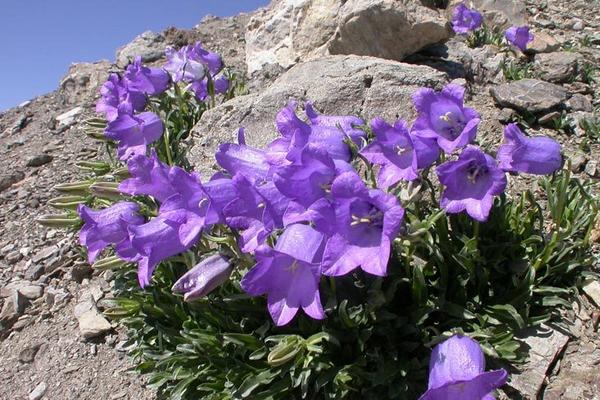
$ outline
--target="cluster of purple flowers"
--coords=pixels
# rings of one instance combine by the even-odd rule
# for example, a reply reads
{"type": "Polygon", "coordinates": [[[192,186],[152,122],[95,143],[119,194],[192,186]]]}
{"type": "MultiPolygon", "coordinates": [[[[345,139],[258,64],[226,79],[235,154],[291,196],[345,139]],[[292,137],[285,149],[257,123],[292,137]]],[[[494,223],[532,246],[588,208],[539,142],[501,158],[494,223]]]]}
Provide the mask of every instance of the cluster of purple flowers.
{"type": "MultiPolygon", "coordinates": [[[[497,152],[497,160],[470,143],[475,140],[480,118],[476,111],[464,106],[464,88],[451,84],[439,92],[424,87],[413,94],[418,116],[411,128],[401,119],[391,125],[379,117],[371,121],[372,138],[367,135],[364,121],[356,117],[318,114],[310,103],[305,104],[306,122],[297,116],[295,102],[286,106],[276,115],[276,126],[280,135],[263,150],[246,145],[243,128],[238,132],[238,143],[222,144],[216,154],[216,161],[223,170],[203,184],[196,174],[162,163],[156,155],[132,154],[127,163],[131,177],[120,184],[119,189],[123,194],[151,196],[159,205],[158,215],[146,222],[140,217],[135,203],[121,202],[101,211],[92,211],[82,205],[79,211],[85,223],[80,238],[82,244],[88,247],[91,262],[104,247],[113,244],[118,257],[138,264],[139,283],[143,287],[149,284],[154,269],[162,260],[189,250],[216,224],[225,225],[235,232],[239,249],[254,256],[256,263],[241,280],[241,288],[252,296],[266,295],[270,314],[277,325],[289,324],[300,308],[313,319],[325,318],[319,292],[320,277],[345,275],[357,269],[376,276],[386,275],[392,242],[401,232],[404,210],[397,197],[400,182],[415,180],[435,163],[443,152],[449,160],[434,169],[444,187],[439,205],[448,213],[467,212],[474,220],[485,221],[488,217],[495,197],[503,192],[507,184],[506,171],[539,174],[550,174],[561,166],[560,146],[550,138],[527,138],[514,123],[505,129],[506,141],[497,152]],[[362,176],[366,164],[369,173],[376,173],[375,184],[366,184],[362,176]]],[[[232,271],[230,255],[213,255],[193,268],[176,283],[172,290],[184,293],[187,300],[204,295],[227,279],[232,271]]]]}
{"type": "Polygon", "coordinates": [[[125,161],[136,155],[146,155],[148,146],[163,135],[164,125],[159,116],[152,112],[143,112],[149,100],[147,96],[158,96],[167,90],[173,82],[186,82],[199,101],[205,101],[213,89],[213,94],[225,93],[229,87],[229,82],[225,76],[219,74],[223,67],[221,58],[218,54],[204,50],[199,42],[194,45],[186,46],[177,51],[169,47],[166,52],[167,62],[163,68],[153,68],[142,65],[141,57],[137,57],[134,62],[128,65],[122,76],[112,72],[100,91],[101,96],[96,106],[96,112],[103,114],[108,124],[105,131],[106,137],[117,142],[119,159],[125,161]]]}
{"type": "MultiPolygon", "coordinates": [[[[483,24],[483,18],[482,14],[473,8],[469,8],[463,3],[459,3],[454,9],[451,22],[454,32],[460,35],[468,34],[480,28],[483,24]]],[[[532,33],[530,33],[528,26],[512,26],[506,30],[504,35],[507,41],[522,51],[525,51],[529,42],[533,41],[534,38],[532,33]]]]}

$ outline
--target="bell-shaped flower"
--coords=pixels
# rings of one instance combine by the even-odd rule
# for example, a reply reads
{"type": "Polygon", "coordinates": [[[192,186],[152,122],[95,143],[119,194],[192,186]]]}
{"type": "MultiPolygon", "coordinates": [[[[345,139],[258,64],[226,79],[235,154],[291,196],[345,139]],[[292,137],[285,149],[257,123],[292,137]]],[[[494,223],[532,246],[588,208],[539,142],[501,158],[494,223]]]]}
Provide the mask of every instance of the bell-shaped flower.
{"type": "Polygon", "coordinates": [[[508,376],[507,370],[502,369],[485,372],[485,357],[479,344],[474,340],[465,336],[455,335],[435,347],[432,352],[429,367],[429,374],[428,389],[418,400],[446,400],[450,399],[471,400],[494,400],[492,392],[506,383],[508,376]]]}
{"type": "Polygon", "coordinates": [[[173,285],[172,290],[175,293],[184,293],[184,301],[190,301],[207,295],[228,280],[233,270],[233,267],[228,259],[218,253],[205,258],[199,263],[187,272],[173,285]]]}
{"type": "MultiPolygon", "coordinates": [[[[200,101],[204,101],[208,98],[209,94],[208,82],[208,78],[205,78],[199,81],[195,81],[191,84],[191,88],[194,93],[196,98],[200,101]]],[[[226,93],[229,88],[229,81],[226,77],[222,75],[218,77],[213,77],[213,86],[215,95],[220,94],[226,93]]]]}
{"type": "Polygon", "coordinates": [[[466,7],[464,3],[459,3],[455,8],[453,12],[451,21],[454,32],[458,34],[465,34],[475,30],[481,26],[483,22],[483,18],[481,14],[477,10],[466,7]]]}
{"type": "MultiPolygon", "coordinates": [[[[125,241],[129,242],[128,227],[140,225],[145,222],[144,218],[138,214],[139,210],[139,205],[132,202],[119,202],[107,208],[95,211],[84,205],[79,205],[78,212],[84,224],[79,233],[80,244],[88,249],[88,262],[93,263],[101,251],[110,245],[118,245],[125,241]]],[[[116,252],[119,254],[118,247],[116,252]]]]}
{"type": "Polygon", "coordinates": [[[124,80],[121,80],[117,74],[111,73],[106,81],[100,89],[101,96],[96,105],[96,111],[104,115],[107,121],[111,122],[117,118],[119,114],[126,111],[130,114],[138,111],[142,111],[146,105],[147,100],[144,94],[140,91],[130,88],[124,80]]]}
{"type": "Polygon", "coordinates": [[[302,151],[299,158],[294,163],[280,167],[276,169],[273,177],[273,181],[280,192],[289,198],[305,206],[308,206],[317,200],[327,195],[330,190],[333,181],[337,173],[335,163],[324,148],[309,143],[302,151]]]}
{"type": "Polygon", "coordinates": [[[509,43],[520,49],[521,51],[525,51],[529,42],[533,41],[534,35],[530,31],[528,26],[512,26],[505,31],[505,37],[509,43]]]}
{"type": "Polygon", "coordinates": [[[205,65],[212,75],[216,75],[223,67],[223,63],[220,55],[214,52],[211,52],[203,48],[200,42],[196,42],[193,47],[192,50],[197,58],[205,65]]]}
{"type": "Polygon", "coordinates": [[[418,170],[430,167],[434,163],[438,160],[440,153],[440,149],[435,138],[427,138],[416,135],[411,131],[410,135],[414,149],[416,154],[417,162],[417,168],[418,170]]]}
{"type": "Polygon", "coordinates": [[[551,174],[560,168],[562,164],[561,147],[559,143],[548,137],[526,137],[516,124],[512,123],[504,128],[505,142],[499,147],[496,158],[499,162],[499,167],[505,171],[514,172],[518,172],[541,175],[551,174]]]}
{"type": "Polygon", "coordinates": [[[345,172],[337,177],[332,184],[331,193],[334,205],[335,219],[331,223],[333,230],[333,234],[327,242],[323,257],[322,268],[325,275],[337,276],[347,274],[359,266],[366,272],[380,276],[385,276],[391,249],[391,243],[398,233],[404,216],[404,210],[400,205],[396,197],[377,189],[368,189],[360,177],[354,172],[345,172]]]}
{"type": "Polygon", "coordinates": [[[252,182],[261,181],[267,178],[271,167],[267,160],[265,151],[245,145],[244,131],[242,127],[238,133],[238,140],[239,144],[227,143],[221,145],[215,155],[215,159],[219,165],[232,176],[239,174],[243,175],[252,182]]]}
{"type": "Polygon", "coordinates": [[[161,162],[158,158],[154,149],[149,157],[142,155],[137,155],[130,158],[127,162],[128,170],[131,177],[120,183],[119,188],[120,192],[131,195],[148,195],[153,197],[161,203],[165,201],[171,196],[176,193],[176,189],[172,186],[172,180],[170,177],[171,170],[178,167],[171,167],[161,162]]]}
{"type": "Polygon", "coordinates": [[[340,130],[347,136],[351,138],[353,142],[360,146],[362,145],[362,139],[365,138],[365,132],[357,127],[365,125],[365,121],[360,118],[355,116],[336,116],[319,114],[315,111],[311,102],[305,102],[305,112],[312,126],[316,126],[334,128],[340,131],[340,130]]]}
{"type": "Polygon", "coordinates": [[[295,224],[287,227],[283,233],[278,239],[274,249],[263,245],[257,249],[255,254],[257,263],[242,279],[241,286],[245,292],[253,296],[267,295],[268,309],[275,324],[279,326],[285,325],[292,320],[301,307],[307,315],[315,319],[321,319],[325,317],[319,294],[320,269],[319,265],[323,251],[324,235],[307,225],[295,224]]]}
{"type": "Polygon", "coordinates": [[[168,87],[170,82],[170,78],[168,73],[162,69],[158,68],[153,68],[147,67],[142,64],[142,60],[140,56],[135,58],[134,62],[128,65],[124,74],[124,79],[130,89],[150,95],[157,95],[163,93],[168,87]]]}
{"type": "Polygon", "coordinates": [[[416,91],[413,97],[414,104],[419,114],[412,128],[412,133],[423,138],[435,138],[439,146],[447,153],[451,153],[456,149],[464,147],[475,139],[478,125],[480,121],[479,114],[471,108],[464,107],[464,88],[454,84],[447,84],[440,93],[428,88],[422,88],[416,91]]]}
{"type": "Polygon", "coordinates": [[[120,160],[126,160],[135,155],[145,155],[147,150],[147,146],[161,137],[163,132],[164,126],[162,121],[159,116],[151,112],[145,112],[135,115],[121,114],[113,121],[109,123],[105,131],[105,136],[118,142],[118,155],[120,160]]]}
{"type": "Polygon", "coordinates": [[[190,82],[202,80],[205,76],[206,72],[206,68],[204,62],[197,53],[192,45],[187,45],[178,50],[168,47],[165,52],[167,58],[167,62],[164,66],[165,70],[170,73],[171,77],[174,82],[190,82]]]}
{"type": "Polygon", "coordinates": [[[436,171],[440,182],[445,186],[441,199],[440,204],[448,213],[459,213],[466,210],[469,216],[479,221],[486,221],[492,206],[494,197],[501,194],[506,189],[507,181],[504,171],[497,167],[496,162],[492,157],[482,151],[478,147],[469,145],[460,155],[456,161],[448,161],[437,167],[436,171]]]}
{"type": "Polygon", "coordinates": [[[371,121],[371,126],[376,138],[359,153],[372,163],[380,166],[377,178],[377,184],[379,188],[386,190],[403,180],[409,181],[417,178],[417,155],[406,124],[403,120],[399,120],[392,126],[380,118],[376,118],[371,121]]]}

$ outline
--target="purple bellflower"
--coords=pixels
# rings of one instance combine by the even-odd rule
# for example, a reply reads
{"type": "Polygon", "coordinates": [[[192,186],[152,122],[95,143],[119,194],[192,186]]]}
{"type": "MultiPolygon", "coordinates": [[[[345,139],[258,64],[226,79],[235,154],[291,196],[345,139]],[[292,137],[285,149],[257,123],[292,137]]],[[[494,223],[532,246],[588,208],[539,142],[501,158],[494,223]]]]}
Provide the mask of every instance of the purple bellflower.
{"type": "Polygon", "coordinates": [[[295,224],[287,227],[283,233],[278,239],[274,249],[266,246],[259,247],[256,251],[257,264],[242,278],[241,285],[244,291],[253,296],[267,294],[268,309],[275,324],[279,326],[285,325],[293,319],[300,307],[311,317],[315,319],[321,319],[325,317],[319,294],[320,269],[319,265],[323,250],[324,236],[320,233],[307,225],[295,224]]]}
{"type": "Polygon", "coordinates": [[[426,138],[415,135],[411,130],[410,135],[415,152],[417,160],[417,168],[418,170],[430,167],[434,163],[438,160],[440,153],[440,149],[435,138],[426,138]]]}
{"type": "Polygon", "coordinates": [[[505,31],[505,36],[508,42],[512,44],[518,48],[522,51],[525,51],[529,42],[533,41],[534,35],[530,31],[528,26],[522,26],[518,27],[516,26],[512,26],[505,31]]]}
{"type": "Polygon", "coordinates": [[[403,120],[399,120],[392,126],[380,118],[376,118],[371,121],[371,127],[376,137],[376,139],[359,152],[370,162],[381,166],[377,176],[377,184],[379,188],[386,190],[403,180],[409,181],[417,178],[417,155],[406,124],[403,120]]]}
{"type": "Polygon", "coordinates": [[[111,122],[117,118],[121,112],[131,114],[134,112],[143,110],[146,104],[147,100],[144,94],[140,91],[134,90],[128,87],[126,82],[120,78],[117,74],[111,73],[106,81],[102,86],[100,90],[101,97],[96,104],[96,111],[104,115],[107,121],[111,122]]]}
{"type": "Polygon", "coordinates": [[[396,197],[377,189],[369,190],[359,176],[354,172],[345,172],[337,177],[332,184],[331,193],[333,199],[335,214],[335,219],[331,222],[333,233],[327,242],[323,257],[322,266],[324,275],[336,276],[345,275],[359,266],[366,272],[374,275],[385,276],[390,253],[391,243],[398,233],[404,216],[404,210],[400,205],[396,197]]]}
{"type": "Polygon", "coordinates": [[[172,290],[175,293],[184,293],[184,301],[190,301],[205,296],[228,280],[233,268],[228,259],[219,254],[215,254],[207,257],[187,272],[173,285],[172,290]]]}
{"type": "Polygon", "coordinates": [[[203,49],[199,41],[193,45],[184,46],[177,51],[172,48],[167,48],[166,52],[167,62],[164,67],[171,75],[175,82],[183,81],[188,82],[200,81],[204,78],[207,70],[214,76],[222,69],[222,62],[221,57],[217,54],[203,49]]]}
{"type": "Polygon", "coordinates": [[[305,112],[312,126],[318,126],[322,127],[335,128],[339,131],[340,130],[354,141],[358,146],[362,145],[361,141],[365,136],[365,132],[357,128],[358,127],[364,125],[365,123],[362,119],[355,116],[335,116],[319,114],[315,111],[311,102],[305,102],[305,112]]]}
{"type": "Polygon", "coordinates": [[[157,95],[163,93],[168,87],[170,82],[170,78],[168,73],[162,69],[158,68],[151,68],[142,65],[142,60],[140,56],[137,56],[132,64],[128,65],[124,75],[124,79],[130,89],[144,93],[148,95],[157,95]]]}
{"type": "MultiPolygon", "coordinates": [[[[194,81],[191,86],[192,90],[199,101],[204,101],[208,98],[209,94],[208,83],[208,78],[205,78],[199,81],[194,81]]],[[[226,93],[229,88],[229,81],[226,77],[222,75],[218,77],[213,77],[213,86],[215,95],[220,94],[226,93]]]]}
{"type": "Polygon", "coordinates": [[[151,112],[144,112],[136,115],[121,114],[113,121],[109,123],[105,131],[105,136],[118,142],[118,155],[120,160],[126,160],[135,155],[145,155],[147,150],[147,145],[159,139],[162,135],[164,126],[159,116],[151,112]]]}
{"type": "Polygon", "coordinates": [[[541,175],[551,174],[562,167],[561,145],[554,140],[548,137],[526,137],[516,124],[513,123],[506,126],[504,130],[505,139],[505,143],[499,147],[497,154],[497,159],[499,162],[499,167],[505,171],[514,172],[518,172],[541,175]]]}
{"type": "Polygon", "coordinates": [[[173,168],[161,162],[158,157],[153,149],[149,158],[144,155],[137,155],[130,158],[127,162],[130,177],[119,184],[119,190],[123,193],[131,195],[148,195],[153,197],[161,203],[165,201],[171,196],[176,193],[176,189],[172,185],[170,174],[173,168]]]}
{"type": "Polygon", "coordinates": [[[319,199],[327,196],[336,175],[336,165],[325,149],[313,144],[307,144],[302,151],[299,158],[294,163],[277,168],[273,177],[273,181],[281,193],[290,198],[307,207],[319,199]]]}
{"type": "Polygon", "coordinates": [[[483,18],[481,14],[477,10],[466,7],[464,3],[459,3],[456,7],[453,12],[452,19],[452,27],[455,33],[460,34],[464,34],[468,33],[477,29],[481,26],[483,22],[483,18]]]}
{"type": "Polygon", "coordinates": [[[232,176],[239,173],[249,179],[251,182],[262,181],[266,179],[270,172],[271,167],[267,160],[267,156],[264,150],[254,148],[246,145],[244,131],[242,127],[238,132],[238,144],[230,143],[226,143],[221,145],[215,155],[216,160],[219,165],[232,176]]]}
{"type": "Polygon", "coordinates": [[[447,153],[451,153],[455,150],[463,147],[474,140],[480,120],[479,114],[475,110],[463,106],[464,96],[464,88],[458,85],[448,84],[440,93],[428,88],[420,88],[413,96],[413,102],[419,114],[412,128],[412,133],[423,138],[435,138],[439,146],[447,153]]]}
{"type": "Polygon", "coordinates": [[[174,82],[188,82],[199,81],[205,77],[206,69],[203,62],[195,51],[193,45],[187,45],[178,50],[168,47],[166,50],[167,63],[164,65],[164,69],[169,72],[174,82]]]}
{"type": "Polygon", "coordinates": [[[138,214],[139,208],[138,204],[131,202],[119,202],[107,208],[96,211],[80,204],[77,211],[84,223],[80,231],[80,243],[88,249],[88,262],[93,263],[101,251],[111,244],[116,245],[117,254],[121,255],[121,250],[126,253],[126,248],[130,247],[129,243],[128,228],[130,226],[142,225],[145,222],[143,217],[138,214]]]}
{"type": "Polygon", "coordinates": [[[445,187],[440,204],[448,213],[458,213],[465,211],[473,218],[479,221],[486,221],[492,206],[494,196],[500,195],[505,189],[507,181],[504,171],[497,167],[494,159],[475,146],[469,145],[460,155],[456,161],[448,161],[437,167],[436,171],[440,181],[445,187]]]}
{"type": "Polygon", "coordinates": [[[429,367],[429,374],[428,389],[418,400],[446,400],[450,399],[471,400],[494,400],[492,392],[506,383],[508,376],[507,370],[502,369],[485,372],[485,357],[479,344],[474,340],[465,336],[455,335],[435,347],[432,352],[429,367]]]}

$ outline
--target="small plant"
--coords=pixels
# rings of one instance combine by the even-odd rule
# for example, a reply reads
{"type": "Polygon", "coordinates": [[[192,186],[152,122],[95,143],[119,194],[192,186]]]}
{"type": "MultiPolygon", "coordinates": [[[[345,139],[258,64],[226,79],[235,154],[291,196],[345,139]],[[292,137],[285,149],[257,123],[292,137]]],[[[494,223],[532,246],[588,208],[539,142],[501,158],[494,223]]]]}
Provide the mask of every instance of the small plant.
{"type": "Polygon", "coordinates": [[[504,36],[503,32],[497,29],[490,29],[484,25],[479,29],[472,32],[467,38],[467,44],[472,48],[480,47],[486,45],[494,45],[502,48],[504,41],[504,36]]]}
{"type": "Polygon", "coordinates": [[[598,69],[594,64],[588,63],[584,63],[581,67],[580,73],[581,81],[588,84],[592,84],[596,82],[596,76],[598,69]]]}
{"type": "Polygon", "coordinates": [[[591,47],[593,43],[594,38],[589,34],[586,34],[581,38],[579,42],[581,47],[591,47]]]}
{"type": "Polygon", "coordinates": [[[595,142],[600,141],[600,119],[595,115],[590,118],[584,118],[580,120],[579,124],[580,128],[584,130],[586,137],[595,142]]]}
{"type": "Polygon", "coordinates": [[[573,123],[573,118],[569,117],[567,113],[563,111],[558,118],[553,119],[552,122],[553,128],[557,131],[567,134],[572,134],[574,130],[573,123]]]}
{"type": "Polygon", "coordinates": [[[505,80],[512,81],[535,77],[535,74],[533,70],[533,63],[530,62],[508,61],[505,60],[501,66],[505,80]]]}

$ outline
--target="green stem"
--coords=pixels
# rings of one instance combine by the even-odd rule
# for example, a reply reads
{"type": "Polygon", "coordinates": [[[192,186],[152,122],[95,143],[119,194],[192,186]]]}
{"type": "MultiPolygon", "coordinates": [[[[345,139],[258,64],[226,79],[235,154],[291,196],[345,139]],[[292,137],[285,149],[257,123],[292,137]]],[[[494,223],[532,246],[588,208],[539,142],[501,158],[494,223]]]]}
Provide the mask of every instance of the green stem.
{"type": "Polygon", "coordinates": [[[169,134],[169,130],[165,125],[165,131],[163,135],[163,137],[165,148],[166,155],[168,164],[173,166],[173,161],[171,152],[169,134]]]}

